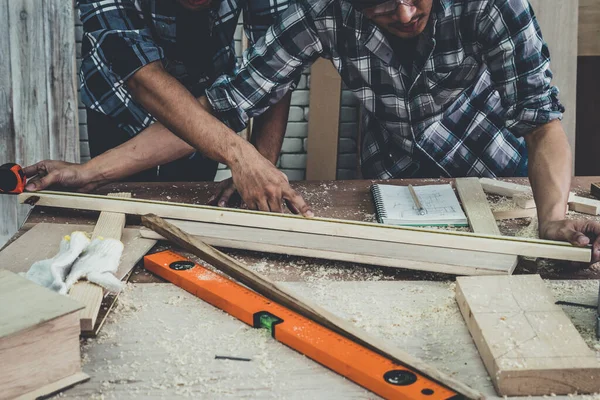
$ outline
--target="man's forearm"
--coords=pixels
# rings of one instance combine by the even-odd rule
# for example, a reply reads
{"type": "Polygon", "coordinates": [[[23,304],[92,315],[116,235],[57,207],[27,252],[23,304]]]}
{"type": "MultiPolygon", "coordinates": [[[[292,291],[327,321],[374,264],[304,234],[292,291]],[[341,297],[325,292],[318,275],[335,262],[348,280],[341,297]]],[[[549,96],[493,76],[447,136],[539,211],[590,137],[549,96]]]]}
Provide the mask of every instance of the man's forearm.
{"type": "Polygon", "coordinates": [[[254,122],[252,129],[251,143],[256,147],[259,153],[274,164],[276,164],[279,157],[286,130],[292,91],[290,91],[276,104],[271,107],[261,115],[254,118],[254,122]]]}
{"type": "Polygon", "coordinates": [[[137,71],[127,82],[128,87],[137,101],[141,104],[165,127],[180,138],[209,158],[226,164],[230,166],[238,164],[251,146],[209,113],[201,103],[182,85],[174,78],[164,70],[160,62],[154,62],[137,71]]]}
{"type": "Polygon", "coordinates": [[[526,136],[526,140],[529,156],[529,177],[538,211],[540,230],[544,230],[544,224],[564,219],[569,193],[572,174],[572,159],[571,150],[560,120],[555,120],[538,128],[533,132],[526,136]]]}
{"type": "Polygon", "coordinates": [[[172,133],[160,123],[155,123],[124,143],[94,158],[83,166],[88,171],[92,181],[100,185],[122,179],[150,168],[168,163],[193,153],[194,148],[172,133]]]}

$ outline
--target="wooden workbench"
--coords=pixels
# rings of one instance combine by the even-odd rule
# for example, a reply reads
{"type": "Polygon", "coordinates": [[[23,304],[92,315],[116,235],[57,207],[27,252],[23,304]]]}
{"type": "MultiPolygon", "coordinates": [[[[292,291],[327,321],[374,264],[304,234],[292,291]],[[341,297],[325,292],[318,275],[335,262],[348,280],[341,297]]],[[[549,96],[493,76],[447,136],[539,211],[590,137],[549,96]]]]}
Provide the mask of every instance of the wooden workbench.
{"type": "MultiPolygon", "coordinates": [[[[82,341],[83,368],[93,379],[61,394],[60,398],[261,398],[376,399],[375,395],[274,341],[264,332],[249,327],[178,288],[147,272],[139,264],[133,271],[128,285],[98,338],[82,341]],[[215,355],[249,357],[251,362],[214,360],[215,355]]],[[[494,390],[454,300],[454,277],[446,275],[242,251],[226,250],[235,258],[264,275],[365,329],[378,338],[386,340],[490,396],[494,396],[494,390]]],[[[292,185],[302,194],[318,216],[367,221],[374,221],[374,209],[369,190],[372,181],[333,181],[329,182],[296,182],[292,185]]],[[[521,260],[515,273],[538,273],[555,280],[549,284],[557,299],[593,304],[597,297],[597,283],[600,273],[592,269],[563,264],[521,260]]],[[[204,204],[215,188],[215,183],[121,183],[102,188],[99,193],[126,191],[140,198],[204,204]]],[[[37,207],[17,236],[40,222],[94,224],[98,213],[37,207]]],[[[565,306],[565,310],[591,347],[600,349],[600,343],[594,339],[595,311],[565,306]]],[[[590,183],[600,181],[600,177],[576,178],[572,189],[579,194],[588,194],[590,183]]],[[[512,234],[526,227],[530,220],[514,220],[500,225],[503,234],[512,234]]],[[[414,185],[446,182],[448,180],[410,180],[414,185]]],[[[169,244],[160,241],[153,251],[170,248],[169,244]]],[[[127,224],[134,225],[139,222],[137,217],[130,217],[127,224]]]]}

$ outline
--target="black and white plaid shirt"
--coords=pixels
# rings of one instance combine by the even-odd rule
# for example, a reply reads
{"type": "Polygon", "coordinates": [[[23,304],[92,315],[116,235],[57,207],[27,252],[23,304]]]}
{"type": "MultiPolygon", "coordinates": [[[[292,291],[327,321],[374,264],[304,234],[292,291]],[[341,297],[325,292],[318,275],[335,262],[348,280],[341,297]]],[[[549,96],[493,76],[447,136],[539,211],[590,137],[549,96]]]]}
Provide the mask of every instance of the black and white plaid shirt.
{"type": "Polygon", "coordinates": [[[189,73],[181,59],[188,52],[203,52],[209,43],[213,57],[207,63],[215,74],[234,74],[237,68],[233,38],[240,12],[244,11],[244,28],[251,42],[258,40],[274,22],[279,14],[287,8],[289,0],[213,0],[214,6],[206,13],[182,12],[175,0],[105,0],[101,1],[79,0],[78,5],[84,31],[82,46],[82,63],[80,73],[81,97],[84,104],[89,108],[115,118],[120,127],[133,136],[154,122],[153,117],[133,99],[124,82],[140,68],[154,61],[161,60],[166,69],[197,96],[203,94],[205,88],[211,84],[215,76],[210,77],[207,70],[194,74],[189,73]],[[205,29],[206,35],[189,40],[189,49],[177,47],[177,16],[178,11],[188,22],[190,32],[199,32],[197,25],[205,29]]]}
{"type": "Polygon", "coordinates": [[[558,90],[550,85],[552,74],[549,68],[549,53],[528,0],[434,0],[428,28],[419,38],[410,75],[402,65],[402,54],[396,54],[380,29],[345,0],[297,0],[245,56],[244,64],[236,76],[221,76],[207,92],[210,101],[220,118],[236,130],[241,130],[250,117],[258,115],[284,95],[304,68],[321,56],[331,60],[348,88],[353,91],[367,111],[367,128],[362,145],[362,167],[364,176],[372,178],[412,177],[422,164],[435,164],[441,174],[452,176],[508,176],[523,174],[527,159],[523,136],[534,128],[562,117],[563,107],[558,100],[558,90]]]}

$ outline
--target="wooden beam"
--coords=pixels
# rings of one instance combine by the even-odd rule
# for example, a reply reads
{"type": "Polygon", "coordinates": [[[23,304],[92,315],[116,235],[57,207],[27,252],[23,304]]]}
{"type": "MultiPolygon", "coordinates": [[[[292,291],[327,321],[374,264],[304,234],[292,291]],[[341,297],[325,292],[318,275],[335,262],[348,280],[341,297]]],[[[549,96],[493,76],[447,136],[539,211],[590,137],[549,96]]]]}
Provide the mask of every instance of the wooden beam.
{"type": "Polygon", "coordinates": [[[536,204],[532,194],[517,194],[513,196],[513,198],[514,204],[519,207],[525,209],[529,209],[536,208],[536,204]]]}
{"type": "Polygon", "coordinates": [[[536,239],[511,237],[425,229],[413,227],[403,227],[364,222],[319,218],[306,218],[285,214],[268,213],[248,210],[226,209],[215,207],[137,199],[119,199],[95,195],[45,191],[47,192],[21,193],[18,201],[33,205],[117,212],[138,215],[153,213],[169,218],[207,222],[238,226],[259,227],[278,230],[320,234],[334,236],[360,238],[380,241],[486,252],[586,262],[591,262],[591,249],[572,246],[568,243],[536,239]]]}
{"type": "Polygon", "coordinates": [[[423,362],[397,349],[388,346],[381,341],[370,337],[365,333],[351,324],[320,307],[296,296],[264,277],[250,270],[232,258],[184,232],[155,215],[146,215],[142,217],[143,225],[155,231],[174,243],[206,261],[216,268],[237,280],[258,293],[316,322],[329,329],[346,337],[367,348],[392,360],[415,369],[424,375],[472,399],[483,398],[482,394],[457,381],[423,362]]]}
{"type": "Polygon", "coordinates": [[[569,209],[573,211],[591,215],[600,215],[600,200],[586,198],[578,196],[572,196],[569,202],[569,209]]]}
{"type": "MultiPolygon", "coordinates": [[[[70,297],[84,304],[85,308],[80,311],[80,321],[82,334],[87,335],[94,331],[97,318],[104,295],[104,289],[96,284],[85,281],[79,281],[73,285],[69,293],[70,297]]],[[[101,212],[92,235],[92,240],[99,238],[108,238],[121,240],[123,229],[125,225],[126,215],[122,213],[106,212],[101,212]]],[[[111,193],[107,196],[117,198],[131,198],[131,193],[111,193]]]]}
{"type": "MultiPolygon", "coordinates": [[[[480,233],[496,235],[501,235],[500,231],[497,225],[496,220],[492,213],[486,196],[478,179],[479,178],[457,178],[455,181],[455,186],[459,196],[463,208],[467,216],[471,229],[476,233],[480,233]]],[[[510,275],[517,266],[518,261],[518,257],[513,255],[503,255],[500,261],[510,275]]]]}
{"type": "MultiPolygon", "coordinates": [[[[498,274],[506,274],[512,271],[513,264],[506,261],[506,257],[515,257],[502,254],[476,252],[452,249],[439,248],[430,252],[428,247],[387,242],[293,232],[277,231],[267,229],[175,220],[166,220],[171,224],[209,244],[214,246],[327,259],[402,268],[461,275],[498,274]]],[[[143,229],[140,232],[142,237],[154,239],[165,239],[151,230],[143,229]]]]}
{"type": "Polygon", "coordinates": [[[494,218],[497,220],[501,220],[521,218],[532,218],[537,216],[537,209],[523,209],[519,208],[515,209],[503,211],[497,211],[493,212],[494,218]]]}
{"type": "Polygon", "coordinates": [[[580,393],[595,393],[600,391],[600,365],[594,352],[589,348],[562,309],[554,304],[554,300],[539,275],[518,275],[520,276],[458,277],[456,288],[456,300],[483,361],[498,393],[503,396],[522,396],[561,395],[580,393]]]}
{"type": "Polygon", "coordinates": [[[320,58],[311,67],[309,106],[310,112],[308,127],[307,152],[306,180],[335,180],[337,176],[337,167],[341,89],[341,77],[330,61],[320,58]]]}

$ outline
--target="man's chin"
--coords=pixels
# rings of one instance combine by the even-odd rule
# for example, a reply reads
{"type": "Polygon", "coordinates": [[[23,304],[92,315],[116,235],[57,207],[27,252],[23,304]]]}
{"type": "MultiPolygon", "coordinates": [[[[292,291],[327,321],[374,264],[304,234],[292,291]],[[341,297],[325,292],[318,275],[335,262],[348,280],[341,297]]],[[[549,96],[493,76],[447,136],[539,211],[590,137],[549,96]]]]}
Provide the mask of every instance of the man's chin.
{"type": "Polygon", "coordinates": [[[387,27],[387,31],[392,34],[400,38],[407,39],[413,38],[421,34],[425,29],[427,24],[422,22],[424,20],[419,20],[415,25],[413,29],[409,27],[405,27],[404,29],[388,25],[387,27]]]}

